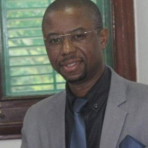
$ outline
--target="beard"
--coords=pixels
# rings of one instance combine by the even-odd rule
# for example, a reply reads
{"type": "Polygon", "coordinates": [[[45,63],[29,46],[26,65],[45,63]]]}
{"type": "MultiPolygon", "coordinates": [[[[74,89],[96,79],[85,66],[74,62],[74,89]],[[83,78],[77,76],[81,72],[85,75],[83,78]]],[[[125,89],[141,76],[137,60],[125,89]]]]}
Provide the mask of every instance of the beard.
{"type": "Polygon", "coordinates": [[[62,74],[60,71],[58,72],[67,82],[72,84],[76,83],[83,82],[87,76],[87,72],[86,63],[84,67],[84,68],[81,74],[82,75],[80,75],[76,77],[69,77],[69,78],[62,74]]]}
{"type": "Polygon", "coordinates": [[[85,80],[85,79],[87,76],[87,72],[86,67],[83,72],[79,77],[75,78],[70,78],[68,79],[64,78],[67,82],[72,84],[80,82],[84,80],[85,80]]]}

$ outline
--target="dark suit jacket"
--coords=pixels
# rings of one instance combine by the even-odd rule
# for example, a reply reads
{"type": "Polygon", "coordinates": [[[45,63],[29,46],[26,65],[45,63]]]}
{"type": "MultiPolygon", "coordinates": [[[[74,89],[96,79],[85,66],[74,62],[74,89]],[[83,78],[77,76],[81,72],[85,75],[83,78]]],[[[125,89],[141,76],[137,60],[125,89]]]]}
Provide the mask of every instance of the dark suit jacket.
{"type": "MultiPolygon", "coordinates": [[[[119,148],[120,142],[124,139],[126,135],[130,135],[142,143],[148,148],[148,86],[129,81],[123,78],[118,75],[111,69],[112,76],[111,77],[111,83],[109,95],[106,109],[104,121],[101,138],[100,148],[119,148]]],[[[21,148],[65,148],[65,110],[66,92],[64,91],[59,93],[40,102],[32,106],[28,111],[25,117],[23,126],[22,131],[22,144],[21,148]]]]}

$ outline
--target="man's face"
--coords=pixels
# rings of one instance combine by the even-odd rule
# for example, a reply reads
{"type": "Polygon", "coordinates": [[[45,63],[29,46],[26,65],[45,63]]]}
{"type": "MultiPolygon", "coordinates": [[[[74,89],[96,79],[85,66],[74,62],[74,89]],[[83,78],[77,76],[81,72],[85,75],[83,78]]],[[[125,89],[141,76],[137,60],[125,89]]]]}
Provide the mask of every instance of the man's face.
{"type": "Polygon", "coordinates": [[[69,83],[83,82],[90,80],[97,75],[101,74],[104,66],[102,54],[102,49],[105,47],[107,39],[107,31],[102,30],[98,31],[93,31],[90,33],[85,34],[85,35],[84,39],[81,35],[84,31],[88,31],[97,29],[94,24],[94,22],[87,15],[85,11],[79,8],[67,8],[64,10],[51,12],[47,14],[46,19],[44,23],[43,32],[44,38],[46,38],[45,43],[46,48],[48,56],[52,65],[54,69],[64,77],[69,83]],[[58,35],[63,35],[66,34],[74,34],[74,36],[71,36],[67,35],[66,37],[62,37],[62,42],[60,42],[60,44],[58,39],[56,39],[58,35]]]}

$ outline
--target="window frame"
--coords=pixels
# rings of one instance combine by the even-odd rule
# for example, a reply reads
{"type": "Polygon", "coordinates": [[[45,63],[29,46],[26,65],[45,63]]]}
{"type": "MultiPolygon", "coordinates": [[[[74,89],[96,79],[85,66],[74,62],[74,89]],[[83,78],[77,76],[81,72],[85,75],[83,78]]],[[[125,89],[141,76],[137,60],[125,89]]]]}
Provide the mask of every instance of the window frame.
{"type": "MultiPolygon", "coordinates": [[[[114,65],[114,69],[117,73],[125,78],[130,79],[128,80],[136,81],[136,77],[135,46],[135,38],[134,17],[134,8],[133,0],[111,0],[112,13],[112,17],[113,39],[113,43],[114,65]]],[[[48,96],[42,95],[41,95],[29,97],[11,98],[4,99],[2,88],[2,67],[1,62],[0,63],[0,140],[9,139],[14,139],[21,138],[21,134],[22,122],[24,116],[28,108],[35,103],[47,97],[48,96]],[[6,118],[6,121],[2,122],[1,121],[5,120],[6,118]],[[15,122],[11,122],[14,120],[15,118],[15,122]]],[[[1,54],[2,54],[2,50],[0,46],[0,55],[1,54]]],[[[1,56],[0,57],[0,61],[1,61],[2,61],[1,56]]],[[[0,41],[0,45],[1,45],[1,39],[0,41]]],[[[1,38],[1,33],[0,36],[1,38]]]]}

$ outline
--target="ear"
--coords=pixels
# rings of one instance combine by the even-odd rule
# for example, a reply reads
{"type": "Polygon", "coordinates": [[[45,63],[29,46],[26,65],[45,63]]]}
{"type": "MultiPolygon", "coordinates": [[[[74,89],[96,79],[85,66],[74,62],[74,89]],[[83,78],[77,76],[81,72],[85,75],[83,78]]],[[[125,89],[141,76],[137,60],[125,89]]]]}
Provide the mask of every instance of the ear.
{"type": "Polygon", "coordinates": [[[100,40],[102,48],[103,49],[105,49],[107,44],[109,33],[108,29],[106,28],[105,28],[101,30],[100,33],[100,40]]]}

